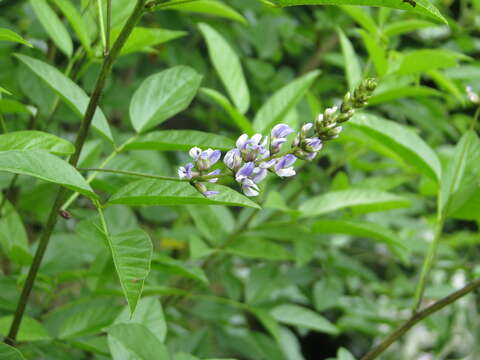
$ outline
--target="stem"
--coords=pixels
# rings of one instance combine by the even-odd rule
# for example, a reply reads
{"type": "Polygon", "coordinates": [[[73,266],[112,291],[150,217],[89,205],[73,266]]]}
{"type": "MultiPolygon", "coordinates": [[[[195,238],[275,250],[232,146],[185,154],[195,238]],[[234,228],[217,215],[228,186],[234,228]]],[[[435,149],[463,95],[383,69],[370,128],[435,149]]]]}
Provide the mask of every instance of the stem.
{"type": "Polygon", "coordinates": [[[375,359],[386,350],[391,345],[397,341],[412,327],[425,318],[438,311],[462,297],[480,287],[480,278],[471,282],[459,290],[435,302],[421,311],[414,314],[406,321],[389,335],[379,344],[362,357],[361,360],[371,360],[375,359]]]}
{"type": "Polygon", "coordinates": [[[106,38],[104,20],[102,2],[102,0],[97,0],[98,11],[99,23],[100,31],[100,35],[104,49],[104,54],[106,54],[106,48],[107,50],[106,42],[106,38]]]}
{"type": "Polygon", "coordinates": [[[147,4],[147,7],[149,11],[154,11],[166,8],[173,6],[189,3],[199,1],[197,0],[176,0],[178,1],[173,1],[165,3],[161,3],[158,1],[153,1],[147,4]]]}
{"type": "Polygon", "coordinates": [[[102,172],[113,173],[123,175],[140,177],[171,181],[179,182],[183,182],[202,181],[217,178],[228,177],[232,175],[227,173],[214,175],[209,175],[194,177],[191,179],[182,179],[177,177],[163,176],[136,172],[121,170],[114,169],[96,168],[80,168],[77,170],[84,171],[89,171],[102,172]]]}
{"type": "MultiPolygon", "coordinates": [[[[115,60],[135,25],[141,18],[146,0],[138,0],[135,8],[125,24],[120,34],[112,48],[111,53],[104,59],[102,68],[96,83],[94,92],[91,97],[75,142],[75,152],[70,159],[70,165],[76,166],[89,131],[91,123],[99,102],[107,78],[115,60]]],[[[66,189],[61,187],[58,192],[50,213],[48,219],[47,223],[42,234],[24,285],[18,302],[17,307],[8,335],[5,340],[6,344],[14,345],[25,309],[28,301],[42,260],[48,245],[50,238],[58,219],[58,213],[61,208],[64,198],[67,193],[66,189]]]]}
{"type": "Polygon", "coordinates": [[[111,26],[112,10],[111,1],[113,0],[107,0],[107,6],[106,35],[106,42],[104,55],[106,56],[109,54],[110,50],[110,40],[111,26]]]}
{"type": "Polygon", "coordinates": [[[473,118],[470,126],[470,130],[474,131],[477,123],[480,116],[480,106],[479,106],[476,111],[473,118]]]}
{"type": "Polygon", "coordinates": [[[4,119],[1,109],[0,110],[0,132],[4,134],[8,132],[4,119]]]}

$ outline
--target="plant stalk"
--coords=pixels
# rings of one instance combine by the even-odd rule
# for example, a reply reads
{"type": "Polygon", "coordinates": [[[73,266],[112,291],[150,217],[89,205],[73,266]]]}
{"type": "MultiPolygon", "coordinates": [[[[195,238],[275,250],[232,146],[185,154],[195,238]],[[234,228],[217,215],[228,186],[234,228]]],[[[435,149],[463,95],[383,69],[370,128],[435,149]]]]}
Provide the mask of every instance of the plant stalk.
{"type": "MultiPolygon", "coordinates": [[[[86,139],[105,84],[114,62],[134,27],[143,14],[146,0],[138,0],[135,8],[124,26],[109,55],[104,59],[102,68],[96,83],[94,91],[91,97],[77,136],[75,143],[75,152],[72,156],[69,161],[72,166],[76,166],[86,139]]],[[[14,346],[23,316],[42,260],[48,245],[50,238],[58,219],[58,214],[68,190],[62,187],[59,190],[49,215],[47,223],[40,238],[38,247],[36,251],[20,296],[11,326],[8,335],[5,340],[6,343],[14,346]]]]}
{"type": "Polygon", "coordinates": [[[419,312],[415,313],[406,321],[389,335],[379,344],[362,357],[361,360],[372,360],[377,358],[410,329],[419,322],[436,312],[440,310],[464,296],[480,287],[480,279],[476,279],[457,291],[437,301],[419,312]]]}

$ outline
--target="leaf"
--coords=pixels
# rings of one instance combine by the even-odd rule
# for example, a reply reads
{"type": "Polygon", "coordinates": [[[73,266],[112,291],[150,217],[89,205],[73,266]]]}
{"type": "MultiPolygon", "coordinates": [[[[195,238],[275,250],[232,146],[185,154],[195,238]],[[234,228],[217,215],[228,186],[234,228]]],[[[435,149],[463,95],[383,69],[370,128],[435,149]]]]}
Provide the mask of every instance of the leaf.
{"type": "Polygon", "coordinates": [[[0,28],[0,41],[6,41],[20,43],[26,45],[30,47],[34,47],[32,45],[22,37],[13,31],[5,28],[0,28]]]}
{"type": "Polygon", "coordinates": [[[267,131],[276,124],[280,122],[285,118],[292,108],[296,106],[319,75],[321,71],[315,70],[304,75],[291,82],[274,93],[262,106],[257,113],[254,119],[253,124],[255,130],[261,132],[267,131]]]}
{"type": "Polygon", "coordinates": [[[259,259],[278,260],[291,260],[292,256],[284,247],[273,242],[263,239],[248,237],[240,237],[234,242],[226,248],[224,250],[225,252],[243,257],[259,259]]]}
{"type": "MultiPolygon", "coordinates": [[[[474,198],[473,193],[480,187],[478,177],[480,173],[480,166],[478,166],[478,159],[480,155],[480,141],[477,135],[472,131],[467,131],[462,137],[456,146],[453,158],[449,161],[442,178],[438,202],[440,212],[445,213],[459,211],[468,201],[467,207],[471,207],[474,198]]],[[[473,211],[469,214],[475,218],[477,211],[473,211]]]]}
{"type": "Polygon", "coordinates": [[[381,92],[375,92],[373,96],[369,98],[368,103],[370,105],[375,105],[390,102],[407,97],[414,98],[432,96],[440,97],[443,96],[442,92],[429,87],[423,86],[398,86],[388,90],[381,92]]]}
{"type": "Polygon", "coordinates": [[[14,206],[7,200],[3,206],[3,207],[0,219],[0,242],[6,255],[7,255],[9,259],[18,264],[27,265],[31,262],[32,257],[29,251],[28,238],[24,225],[14,206]]]}
{"type": "Polygon", "coordinates": [[[337,360],[355,360],[354,356],[346,349],[342,347],[342,348],[339,349],[337,353],[337,360]]]}
{"type": "MultiPolygon", "coordinates": [[[[16,340],[20,342],[32,342],[50,340],[51,338],[41,323],[34,319],[25,315],[24,315],[21,322],[19,331],[16,340]]],[[[0,334],[6,336],[9,330],[11,324],[13,320],[13,315],[9,315],[0,318],[0,334]]]]}
{"type": "Polygon", "coordinates": [[[114,204],[123,204],[137,206],[170,205],[198,204],[217,205],[242,206],[256,208],[261,208],[257,204],[235,191],[225,186],[214,184],[207,184],[208,190],[219,191],[219,193],[210,198],[208,198],[201,194],[192,186],[187,182],[178,182],[158,180],[150,180],[141,180],[128,184],[113,194],[108,203],[109,205],[114,204]]]}
{"type": "Polygon", "coordinates": [[[340,28],[337,28],[337,32],[339,37],[345,64],[345,71],[350,91],[352,91],[360,82],[362,78],[362,72],[359,61],[352,44],[340,28]]]}
{"type": "Polygon", "coordinates": [[[250,105],[250,98],[249,91],[240,62],[237,55],[221,34],[205,23],[202,23],[198,25],[203,35],[206,39],[209,55],[215,69],[232,100],[239,112],[243,114],[247,111],[250,105]]]}
{"type": "Polygon", "coordinates": [[[144,231],[140,229],[135,229],[116,235],[106,235],[111,252],[116,271],[120,281],[125,297],[127,300],[131,314],[135,313],[135,308],[143,290],[144,282],[150,270],[150,265],[153,249],[149,235],[144,231]]]}
{"type": "Polygon", "coordinates": [[[4,93],[8,95],[12,95],[9,91],[4,88],[0,86],[0,96],[2,92],[3,93],[4,93]]]}
{"type": "Polygon", "coordinates": [[[29,130],[17,131],[0,135],[0,151],[17,150],[45,150],[56,155],[69,155],[74,153],[75,149],[73,144],[66,140],[51,134],[39,131],[29,130]]]}
{"type": "Polygon", "coordinates": [[[239,13],[235,10],[229,6],[219,1],[215,0],[198,0],[194,2],[175,5],[170,5],[167,10],[177,10],[181,11],[201,13],[218,16],[226,18],[237,21],[241,23],[246,24],[247,20],[239,13]]]}
{"type": "MultiPolygon", "coordinates": [[[[113,326],[108,329],[108,335],[116,340],[133,355],[140,360],[149,360],[156,359],[167,360],[170,358],[166,348],[155,336],[151,331],[141,324],[133,323],[128,324],[118,324],[113,326]]],[[[125,359],[122,357],[116,356],[117,353],[115,348],[111,348],[111,352],[114,360],[125,359]]]]}
{"type": "Polygon", "coordinates": [[[403,197],[391,193],[372,190],[363,190],[349,189],[351,190],[334,191],[311,198],[303,203],[299,209],[302,213],[302,217],[312,217],[347,208],[357,208],[362,211],[368,212],[377,211],[383,211],[391,209],[406,207],[410,206],[410,201],[403,197]]]}
{"type": "MultiPolygon", "coordinates": [[[[33,72],[45,82],[51,89],[55,91],[66,104],[80,116],[83,117],[89,102],[89,98],[85,92],[76,84],[70,79],[64,75],[54,67],[41,61],[25,55],[19,54],[14,55],[25,64],[33,72]]],[[[101,109],[97,107],[92,123],[92,126],[102,135],[113,143],[113,138],[106,118],[101,109]]]]}
{"type": "MultiPolygon", "coordinates": [[[[127,306],[124,310],[115,320],[115,324],[131,324],[131,323],[143,325],[162,343],[165,339],[167,330],[167,326],[162,309],[162,307],[158,299],[153,297],[143,298],[139,301],[134,315],[132,317],[127,306]]],[[[112,336],[108,336],[108,343],[114,359],[135,360],[139,358],[131,354],[130,352],[122,343],[112,336]]]]}
{"type": "Polygon", "coordinates": [[[201,88],[199,92],[206,95],[225,110],[238,128],[243,132],[252,135],[254,131],[253,127],[249,120],[236,109],[224,95],[213,89],[205,88],[201,88]]]}
{"type": "Polygon", "coordinates": [[[448,68],[457,66],[459,60],[465,60],[469,59],[467,56],[451,51],[440,49],[420,49],[422,50],[417,50],[404,54],[400,60],[398,68],[395,73],[404,75],[405,74],[419,73],[437,69],[448,68]]]}
{"type": "Polygon", "coordinates": [[[46,0],[30,0],[30,3],[35,12],[38,19],[46,31],[53,41],[58,47],[67,57],[71,57],[73,50],[73,46],[72,41],[69,34],[67,30],[63,24],[53,10],[51,9],[46,0]]]}
{"type": "Polygon", "coordinates": [[[156,254],[154,258],[152,263],[152,267],[156,269],[163,273],[171,273],[199,281],[201,283],[208,285],[209,282],[207,277],[203,270],[197,267],[192,267],[187,265],[180,261],[175,260],[165,255],[161,254],[156,254]]]}
{"type": "Polygon", "coordinates": [[[80,42],[87,52],[88,54],[91,50],[91,43],[90,36],[87,30],[87,26],[82,16],[77,9],[71,2],[70,0],[50,0],[57,6],[69,22],[77,35],[80,42]]]}
{"type": "Polygon", "coordinates": [[[229,138],[220,135],[194,130],[166,130],[162,131],[158,131],[150,132],[137,138],[132,142],[125,146],[125,150],[145,150],[168,151],[187,151],[196,146],[205,149],[210,148],[222,150],[229,150],[235,147],[235,142],[229,138]]]}
{"type": "Polygon", "coordinates": [[[23,356],[20,351],[15,348],[4,343],[0,343],[0,359],[5,360],[26,360],[23,356]]]}
{"type": "Polygon", "coordinates": [[[0,152],[0,171],[4,171],[12,173],[21,174],[32,176],[40,179],[46,181],[59,184],[84,195],[91,198],[97,198],[97,196],[86,181],[75,168],[65,161],[51,154],[44,150],[13,150],[0,152]]]}
{"type": "MultiPolygon", "coordinates": [[[[363,41],[368,52],[370,57],[374,64],[377,72],[379,76],[383,76],[387,72],[388,66],[388,62],[385,49],[380,45],[374,36],[367,32],[362,30],[358,31],[362,37],[363,41]]],[[[371,104],[370,99],[368,104],[371,104]]]]}
{"type": "Polygon", "coordinates": [[[441,166],[437,156],[427,143],[416,134],[405,126],[368,114],[361,114],[353,117],[349,122],[350,126],[357,128],[369,135],[374,140],[383,146],[388,152],[388,156],[390,156],[406,165],[415,167],[419,172],[425,174],[437,182],[441,177],[441,166]]]}
{"type": "Polygon", "coordinates": [[[404,10],[408,11],[429,17],[441,22],[448,24],[447,20],[442,15],[437,8],[432,5],[429,0],[415,0],[416,6],[414,7],[408,3],[396,0],[267,0],[275,5],[283,7],[286,6],[309,5],[355,5],[364,6],[385,7],[404,10]]]}
{"type": "Polygon", "coordinates": [[[360,25],[366,30],[371,33],[372,37],[378,34],[378,30],[377,25],[369,13],[362,8],[357,6],[340,6],[342,10],[343,10],[351,17],[360,25]]]}
{"type": "Polygon", "coordinates": [[[397,21],[391,24],[386,25],[383,31],[386,36],[390,37],[403,34],[404,33],[413,31],[419,29],[436,26],[437,25],[429,21],[414,19],[409,20],[397,21]]]}
{"type": "Polygon", "coordinates": [[[150,76],[143,81],[139,88],[135,91],[130,104],[130,120],[135,130],[140,133],[152,128],[160,124],[176,114],[186,109],[194,97],[199,87],[202,77],[196,71],[189,67],[185,66],[176,66],[150,76]]]}
{"type": "Polygon", "coordinates": [[[297,326],[324,333],[335,335],[339,333],[338,329],[330,322],[312,310],[297,305],[289,304],[284,304],[275,307],[270,313],[277,321],[290,325],[297,326]]]}
{"type": "MultiPolygon", "coordinates": [[[[135,27],[122,48],[121,55],[124,55],[135,52],[143,51],[154,52],[152,47],[187,35],[187,32],[164,29],[140,27],[135,27]]],[[[118,27],[113,29],[111,35],[111,43],[114,43],[120,33],[121,29],[122,28],[118,27]]]]}

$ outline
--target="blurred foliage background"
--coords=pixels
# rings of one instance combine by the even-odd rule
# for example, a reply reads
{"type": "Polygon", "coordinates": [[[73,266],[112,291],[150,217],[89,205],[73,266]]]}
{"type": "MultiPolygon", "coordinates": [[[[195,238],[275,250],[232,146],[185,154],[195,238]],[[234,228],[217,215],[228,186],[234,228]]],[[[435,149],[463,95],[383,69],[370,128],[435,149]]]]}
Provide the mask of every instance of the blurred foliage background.
{"type": "MultiPolygon", "coordinates": [[[[240,60],[250,93],[250,105],[244,116],[252,120],[259,109],[278,90],[316,69],[321,72],[279,120],[299,127],[338,102],[361,78],[376,77],[379,84],[366,110],[345,125],[341,138],[327,144],[315,162],[297,164],[298,177],[286,180],[270,177],[259,199],[262,210],[207,206],[145,207],[111,206],[105,212],[112,232],[122,232],[140,226],[150,234],[155,249],[151,269],[134,320],[130,320],[107,247],[94,229],[95,213],[87,200],[81,197],[70,208],[73,218],[58,224],[36,285],[18,347],[27,359],[138,359],[120,352],[123,345],[107,330],[113,323],[135,321],[149,328],[168,348],[173,360],[218,358],[286,360],[330,359],[347,360],[360,356],[409,315],[422,264],[434,236],[440,180],[439,168],[447,169],[455,155],[456,144],[467,131],[479,127],[472,119],[476,109],[465,94],[467,84],[480,93],[480,0],[434,1],[449,25],[409,12],[383,8],[328,6],[270,7],[257,0],[230,0],[201,12],[191,5],[149,13],[115,65],[100,104],[119,144],[133,134],[128,113],[131,96],[147,76],[177,65],[188,65],[203,76],[200,90],[189,107],[154,129],[196,129],[236,139],[242,132],[234,118],[239,110],[229,111],[228,92],[214,68],[199,23],[208,24],[228,42],[240,60]]],[[[27,129],[33,121],[37,128],[73,140],[80,118],[14,55],[17,51],[53,65],[90,93],[101,66],[102,44],[99,34],[96,1],[71,1],[84,19],[87,47],[54,0],[49,3],[71,36],[73,48],[55,42],[29,1],[4,1],[0,1],[0,26],[14,30],[31,43],[34,48],[0,41],[0,85],[14,95],[2,97],[0,107],[10,131],[27,129]]],[[[9,196],[16,209],[12,216],[1,218],[0,333],[5,335],[38,236],[50,208],[56,186],[21,176],[9,196]],[[15,252],[8,244],[12,235],[24,239],[15,252]]],[[[457,202],[444,222],[437,255],[425,292],[424,305],[443,297],[480,274],[478,263],[480,192],[477,181],[460,186],[457,202]]],[[[385,353],[382,359],[477,359],[480,355],[479,298],[471,295],[425,320],[385,353]]],[[[187,152],[140,150],[123,151],[109,163],[108,168],[175,176],[177,167],[187,161],[187,152]]],[[[79,167],[97,167],[113,149],[98,134],[90,135],[79,167]]],[[[91,185],[106,198],[133,178],[100,173],[91,185]]],[[[112,36],[135,6],[132,0],[113,0],[112,36]]],[[[477,180],[479,139],[473,134],[471,151],[466,153],[466,171],[477,180]]],[[[1,174],[0,183],[5,190],[13,177],[1,174]]]]}

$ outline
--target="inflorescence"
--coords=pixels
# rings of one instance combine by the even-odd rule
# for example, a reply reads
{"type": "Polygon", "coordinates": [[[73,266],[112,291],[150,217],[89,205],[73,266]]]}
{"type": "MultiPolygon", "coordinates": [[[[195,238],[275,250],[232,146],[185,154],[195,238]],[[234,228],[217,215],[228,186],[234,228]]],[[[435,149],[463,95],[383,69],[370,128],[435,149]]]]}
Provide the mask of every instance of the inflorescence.
{"type": "Polygon", "coordinates": [[[314,160],[326,141],[337,138],[342,130],[341,124],[347,121],[354,115],[355,109],[361,108],[365,106],[369,97],[376,87],[376,81],[372,79],[365,79],[352,93],[348,92],[339,107],[328,108],[318,117],[314,123],[305,123],[296,135],[289,149],[282,152],[282,147],[288,141],[287,137],[296,131],[286,124],[278,124],[273,127],[270,133],[270,137],[257,134],[250,137],[246,134],[241,135],[236,142],[236,147],[228,151],[222,160],[231,173],[224,174],[218,169],[211,171],[211,169],[221,158],[221,151],[210,149],[205,150],[195,147],[190,150],[189,154],[193,161],[178,169],[178,176],[182,179],[188,179],[195,188],[205,196],[210,197],[217,195],[218,191],[209,191],[203,181],[215,183],[219,177],[228,175],[233,176],[246,196],[258,196],[260,190],[258,185],[267,175],[268,171],[273,172],[280,177],[284,178],[296,175],[293,165],[297,158],[308,161],[314,160]]]}

